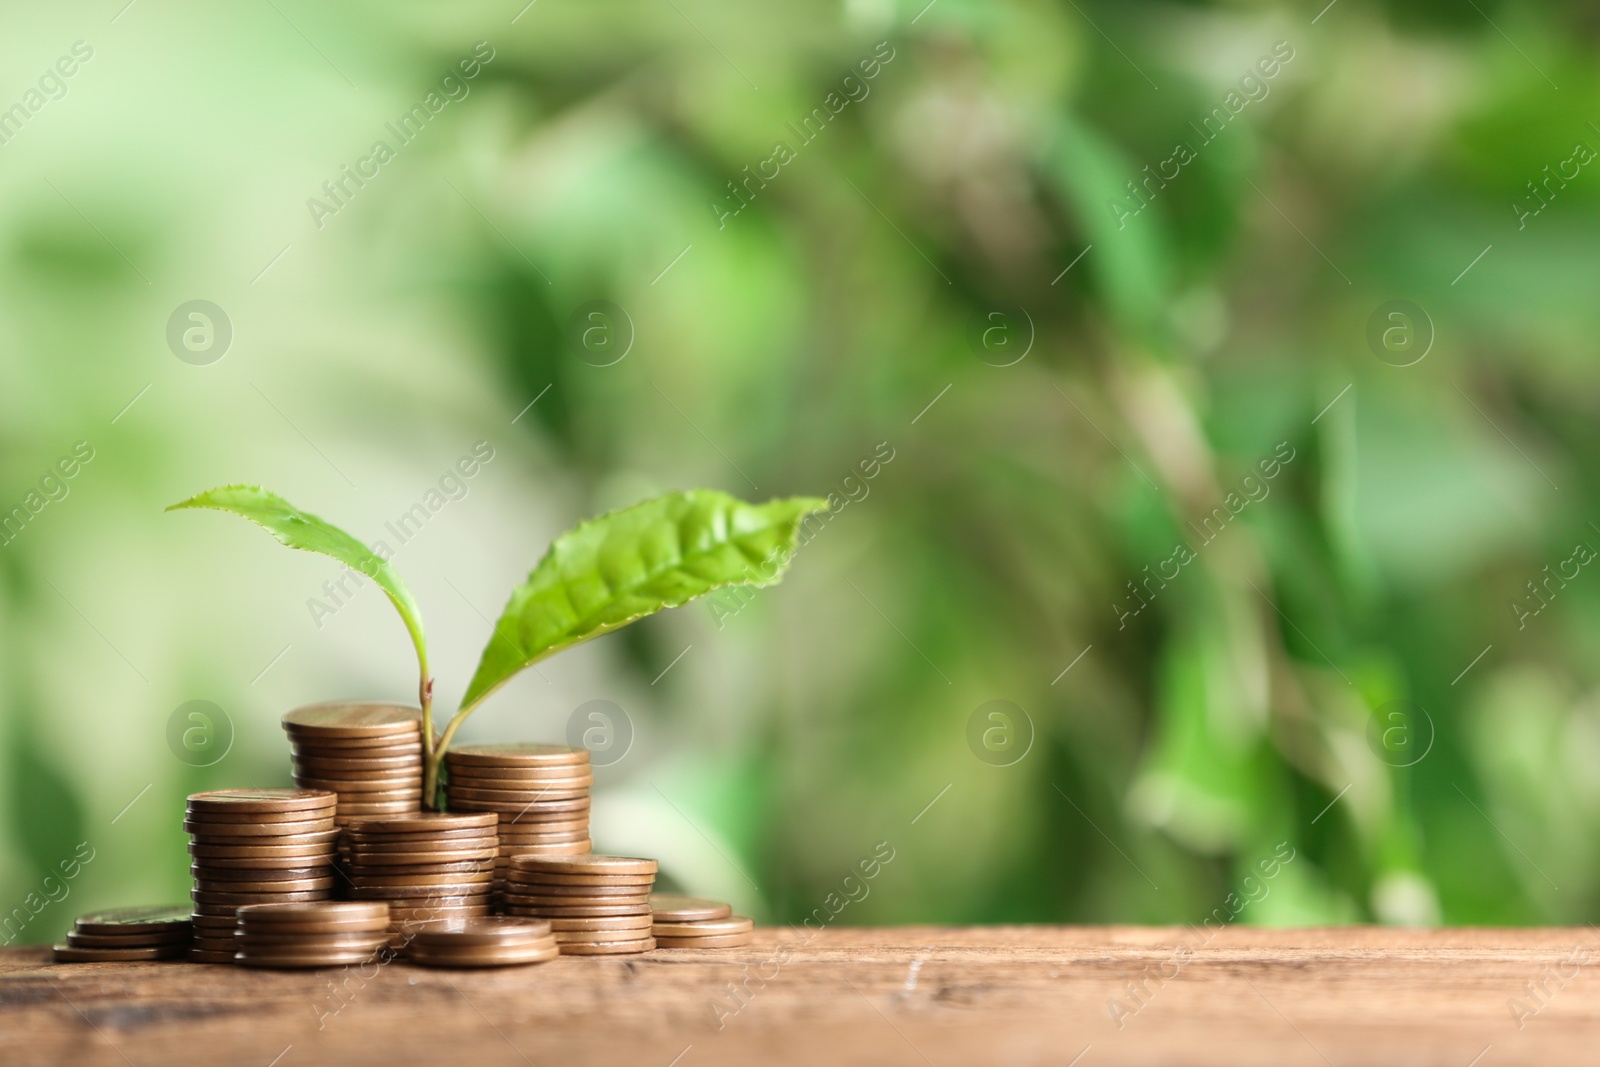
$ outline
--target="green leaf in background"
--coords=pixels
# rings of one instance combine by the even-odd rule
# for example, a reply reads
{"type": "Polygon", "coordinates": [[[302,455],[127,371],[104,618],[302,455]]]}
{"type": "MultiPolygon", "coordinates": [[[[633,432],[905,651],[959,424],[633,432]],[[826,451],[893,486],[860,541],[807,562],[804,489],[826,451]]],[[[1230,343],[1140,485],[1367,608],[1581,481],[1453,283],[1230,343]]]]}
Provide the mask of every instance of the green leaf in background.
{"type": "Polygon", "coordinates": [[[210,490],[168,507],[168,511],[189,508],[208,508],[232,513],[265,527],[280,543],[295,549],[319,553],[331,557],[375,582],[394,604],[414,644],[420,668],[419,692],[425,711],[428,707],[431,694],[424,635],[418,606],[396,570],[361,541],[315,515],[300,510],[281,497],[257,486],[231,485],[210,490]]]}
{"type": "Polygon", "coordinates": [[[556,652],[617,629],[633,621],[730,585],[766,586],[778,581],[797,545],[801,519],[828,506],[822,498],[796,497],[752,505],[719,491],[697,490],[667,494],[589,521],[556,539],[525,582],[513,591],[461,703],[464,713],[523,669],[556,652]]]}

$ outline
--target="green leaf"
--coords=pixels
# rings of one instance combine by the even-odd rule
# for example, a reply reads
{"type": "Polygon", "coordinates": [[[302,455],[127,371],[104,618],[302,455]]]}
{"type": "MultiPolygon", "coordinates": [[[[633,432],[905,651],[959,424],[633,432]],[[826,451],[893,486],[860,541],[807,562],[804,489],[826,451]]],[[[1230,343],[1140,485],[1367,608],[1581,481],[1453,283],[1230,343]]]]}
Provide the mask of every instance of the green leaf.
{"type": "Polygon", "coordinates": [[[228,512],[255,522],[268,530],[281,543],[291,548],[323,554],[332,558],[372,580],[383,590],[398,611],[415,647],[424,687],[428,677],[425,643],[418,606],[396,570],[358,539],[318,517],[298,509],[276,494],[256,486],[232,485],[210,490],[168,507],[167,511],[189,508],[208,508],[228,512]]]}
{"type": "Polygon", "coordinates": [[[524,583],[512,593],[461,703],[463,711],[475,705],[521,670],[561,650],[613,631],[638,619],[722,588],[739,585],[763,586],[777,583],[795,550],[803,517],[828,506],[819,498],[788,498],[753,506],[720,491],[700,490],[668,494],[591,520],[556,539],[524,583]]]}

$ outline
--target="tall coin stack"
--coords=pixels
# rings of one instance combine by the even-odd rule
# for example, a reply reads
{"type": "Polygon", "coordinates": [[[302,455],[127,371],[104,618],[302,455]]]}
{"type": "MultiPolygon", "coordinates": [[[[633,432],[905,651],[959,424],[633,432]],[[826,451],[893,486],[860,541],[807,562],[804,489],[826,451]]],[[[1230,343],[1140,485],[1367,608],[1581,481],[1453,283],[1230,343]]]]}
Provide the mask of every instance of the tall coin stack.
{"type": "Polygon", "coordinates": [[[511,743],[453,746],[446,754],[448,804],[451,811],[496,812],[500,850],[495,888],[502,892],[512,856],[554,857],[590,853],[592,846],[589,833],[590,789],[593,779],[587,749],[536,743],[511,743]]]}
{"type": "Polygon", "coordinates": [[[337,877],[333,867],[338,832],[334,820],[337,797],[328,791],[299,789],[241,789],[198,793],[189,797],[184,828],[190,835],[191,872],[194,878],[191,961],[233,963],[237,908],[247,905],[328,900],[337,877]]]}
{"type": "Polygon", "coordinates": [[[518,855],[510,861],[504,900],[508,915],[548,920],[563,955],[598,955],[637,953],[653,950],[651,891],[658,866],[656,860],[594,854],[546,858],[518,855]]]}
{"type": "Polygon", "coordinates": [[[410,814],[422,810],[423,752],[420,709],[387,704],[330,702],[298,708],[284,715],[283,726],[290,739],[294,782],[304,788],[326,789],[338,794],[338,820],[342,825],[352,819],[410,814]]]}
{"type": "Polygon", "coordinates": [[[346,825],[339,847],[341,864],[349,883],[348,896],[361,901],[386,901],[389,906],[391,945],[402,947],[417,927],[430,922],[481,918],[490,915],[495,866],[499,851],[496,833],[497,817],[492,813],[417,813],[400,818],[354,820],[346,825]]]}

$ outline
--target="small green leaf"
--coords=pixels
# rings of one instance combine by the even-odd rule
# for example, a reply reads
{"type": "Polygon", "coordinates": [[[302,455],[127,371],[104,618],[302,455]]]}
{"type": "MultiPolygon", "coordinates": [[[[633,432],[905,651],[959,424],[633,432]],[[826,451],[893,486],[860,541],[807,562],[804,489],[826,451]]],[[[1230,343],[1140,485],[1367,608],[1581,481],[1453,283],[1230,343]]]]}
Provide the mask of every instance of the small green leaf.
{"type": "Polygon", "coordinates": [[[276,494],[256,486],[232,485],[210,490],[168,507],[168,511],[189,508],[210,508],[238,515],[264,527],[281,543],[291,548],[319,553],[331,557],[372,580],[383,590],[400,614],[416,650],[424,686],[428,676],[426,650],[419,609],[409,590],[394,569],[358,539],[314,515],[301,511],[276,494]]]}
{"type": "Polygon", "coordinates": [[[638,619],[722,588],[738,585],[764,586],[778,582],[795,550],[803,517],[828,506],[819,498],[788,498],[753,506],[720,491],[698,490],[668,494],[588,521],[556,539],[525,582],[512,593],[462,701],[462,710],[471,708],[521,670],[561,650],[612,631],[638,619]]]}

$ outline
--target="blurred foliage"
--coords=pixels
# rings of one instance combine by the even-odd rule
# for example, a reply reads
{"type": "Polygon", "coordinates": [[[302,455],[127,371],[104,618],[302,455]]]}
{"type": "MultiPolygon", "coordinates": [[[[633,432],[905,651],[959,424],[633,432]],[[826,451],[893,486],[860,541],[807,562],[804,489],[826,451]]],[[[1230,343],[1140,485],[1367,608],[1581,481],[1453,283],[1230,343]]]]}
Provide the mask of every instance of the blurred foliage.
{"type": "Polygon", "coordinates": [[[841,503],[782,586],[725,609],[672,612],[518,679],[474,718],[473,738],[562,738],[578,705],[611,699],[634,724],[629,754],[599,773],[596,847],[661,855],[666,878],[775,920],[799,921],[885,839],[896,857],[838,921],[1199,921],[1284,841],[1296,851],[1242,922],[1546,923],[1595,919],[1600,811],[1600,577],[1567,561],[1600,541],[1593,439],[1600,171],[1567,161],[1600,145],[1594,14],[1575,5],[850,0],[786,8],[680,3],[324,5],[288,1],[234,9],[189,3],[4,14],[4,109],[83,40],[94,52],[0,149],[0,510],[20,505],[80,440],[95,454],[0,552],[6,813],[0,821],[0,892],[19,902],[83,838],[97,856],[25,938],[48,939],[81,907],[183,896],[182,796],[196,788],[288,781],[277,715],[298,703],[348,696],[410,699],[409,671],[377,590],[363,589],[324,621],[306,610],[330,571],[267,552],[247,533],[175,524],[160,506],[213,483],[262,480],[376,540],[480,439],[496,458],[398,551],[435,636],[442,711],[458,698],[503,590],[577,519],[664,489],[710,484],[747,498],[832,492],[841,503]],[[196,697],[228,709],[237,737],[221,762],[195,768],[166,747],[166,716],[196,697]],[[224,359],[195,367],[168,350],[167,318],[192,298],[220,304],[235,332],[224,359]],[[996,698],[1024,708],[1033,740],[1018,762],[997,767],[968,748],[968,719],[996,698]],[[407,144],[388,131],[482,40],[494,55],[407,144]],[[308,204],[382,139],[395,155],[321,220],[308,204]],[[1404,359],[1368,339],[1399,299],[1423,310],[1404,359]],[[580,343],[591,301],[609,301],[616,363],[580,343]]]}

